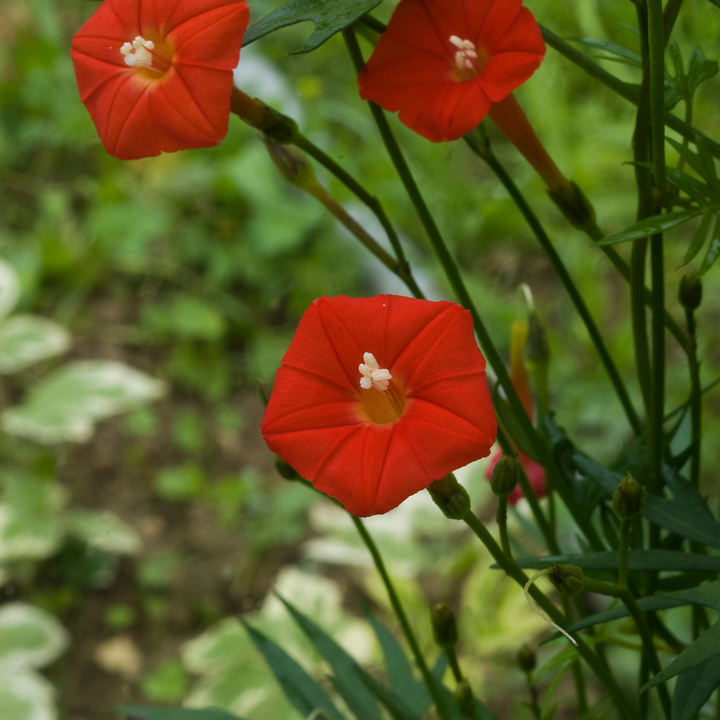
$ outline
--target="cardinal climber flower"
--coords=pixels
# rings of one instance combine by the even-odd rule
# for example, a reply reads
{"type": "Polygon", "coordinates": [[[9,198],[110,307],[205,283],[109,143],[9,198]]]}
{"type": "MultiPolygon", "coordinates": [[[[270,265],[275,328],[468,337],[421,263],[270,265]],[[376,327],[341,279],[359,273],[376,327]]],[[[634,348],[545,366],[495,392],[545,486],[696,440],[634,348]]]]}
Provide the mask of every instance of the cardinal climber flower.
{"type": "Polygon", "coordinates": [[[399,114],[400,121],[431,141],[437,142],[458,139],[478,125],[494,103],[501,101],[532,75],[539,66],[545,54],[545,46],[535,19],[519,0],[401,0],[367,64],[358,77],[361,97],[399,114]]]}
{"type": "Polygon", "coordinates": [[[107,151],[117,158],[128,160],[184,149],[214,146],[224,138],[227,132],[233,83],[232,72],[237,65],[243,37],[249,18],[249,6],[242,0],[105,0],[73,38],[71,52],[81,99],[86,106],[107,151]]]}
{"type": "Polygon", "coordinates": [[[324,297],[313,302],[304,314],[279,370],[261,427],[267,446],[320,490],[340,501],[352,515],[363,516],[385,513],[451,471],[489,454],[497,429],[486,381],[485,361],[475,341],[470,313],[456,304],[385,295],[370,298],[324,297]]]}

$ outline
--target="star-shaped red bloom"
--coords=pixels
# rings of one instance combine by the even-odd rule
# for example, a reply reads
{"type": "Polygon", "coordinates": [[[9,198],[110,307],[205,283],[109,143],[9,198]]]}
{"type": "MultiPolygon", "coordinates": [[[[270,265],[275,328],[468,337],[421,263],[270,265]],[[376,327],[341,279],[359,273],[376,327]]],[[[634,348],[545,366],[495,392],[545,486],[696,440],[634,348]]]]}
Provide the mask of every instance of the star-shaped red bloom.
{"type": "Polygon", "coordinates": [[[339,500],[353,516],[366,516],[384,513],[453,470],[488,455],[496,434],[496,422],[485,377],[485,361],[475,341],[470,313],[456,304],[385,295],[371,298],[325,297],[314,301],[304,315],[276,377],[274,388],[261,426],[265,443],[318,489],[339,500]]]}
{"type": "Polygon", "coordinates": [[[111,155],[125,160],[158,155],[183,149],[215,146],[226,136],[228,124],[233,70],[237,65],[243,37],[249,18],[248,4],[242,0],[105,0],[73,38],[71,53],[82,102],[86,105],[105,148],[111,155]]]}
{"type": "Polygon", "coordinates": [[[535,19],[519,0],[401,0],[367,64],[359,76],[360,96],[398,114],[400,121],[429,140],[436,142],[458,139],[478,125],[494,103],[501,101],[530,77],[539,66],[545,54],[545,46],[535,19]]]}

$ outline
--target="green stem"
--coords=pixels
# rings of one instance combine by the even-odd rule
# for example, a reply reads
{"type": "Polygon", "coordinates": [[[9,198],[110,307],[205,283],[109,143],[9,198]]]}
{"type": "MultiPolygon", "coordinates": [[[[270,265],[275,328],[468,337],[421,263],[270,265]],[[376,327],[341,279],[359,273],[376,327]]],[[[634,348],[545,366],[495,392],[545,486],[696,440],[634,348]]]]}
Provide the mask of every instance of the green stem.
{"type": "Polygon", "coordinates": [[[621,521],[618,552],[618,579],[617,583],[618,587],[624,590],[628,588],[629,552],[629,532],[630,522],[625,517],[621,521]]]}
{"type": "Polygon", "coordinates": [[[404,281],[415,297],[420,298],[424,297],[413,277],[400,240],[380,201],[357,182],[354,178],[329,156],[298,131],[293,137],[293,144],[306,152],[330,172],[363,202],[375,215],[385,231],[394,251],[399,265],[398,276],[404,281]]]}
{"type": "Polygon", "coordinates": [[[450,720],[450,712],[442,696],[437,682],[428,667],[393,585],[377,547],[361,519],[350,515],[362,539],[370,552],[377,570],[385,586],[390,602],[397,617],[415,660],[436,706],[438,713],[443,720],[450,720]]]}
{"type": "Polygon", "coordinates": [[[663,236],[658,234],[651,237],[651,267],[653,300],[652,317],[652,396],[649,439],[650,449],[650,471],[648,481],[648,491],[660,494],[663,483],[662,474],[662,460],[664,452],[663,420],[664,416],[665,381],[665,330],[663,318],[664,310],[663,236]]]}
{"type": "Polygon", "coordinates": [[[663,15],[663,33],[665,44],[666,46],[671,35],[681,7],[683,0],[667,0],[663,15]]]}
{"type": "MultiPolygon", "coordinates": [[[[628,720],[634,720],[637,716],[637,711],[618,684],[608,669],[604,665],[593,650],[580,638],[576,638],[578,645],[578,652],[606,688],[611,695],[622,717],[628,720]]],[[[489,551],[502,570],[522,587],[526,585],[528,578],[512,559],[507,557],[489,532],[473,513],[468,513],[464,519],[467,524],[489,551]]],[[[563,623],[566,617],[533,585],[528,590],[535,601],[551,619],[559,625],[563,623]]]]}
{"type": "Polygon", "coordinates": [[[688,357],[691,387],[690,394],[691,440],[693,446],[691,458],[690,473],[690,482],[695,488],[699,487],[701,452],[702,395],[700,383],[700,368],[697,355],[697,341],[695,315],[693,309],[686,309],[686,319],[689,337],[689,350],[688,357]]]}
{"type": "Polygon", "coordinates": [[[665,159],[664,103],[665,81],[664,53],[665,49],[664,32],[664,24],[662,0],[647,0],[648,22],[648,39],[650,82],[650,117],[652,132],[652,157],[654,176],[654,184],[662,195],[666,191],[665,159]]]}
{"type": "Polygon", "coordinates": [[[579,660],[576,660],[572,666],[576,689],[576,694],[577,712],[579,717],[583,717],[587,710],[587,698],[584,675],[582,666],[579,660]]]}
{"type": "MultiPolygon", "coordinates": [[[[582,53],[574,48],[541,24],[540,28],[544,39],[546,43],[590,75],[604,84],[622,97],[635,105],[639,104],[639,92],[637,88],[627,84],[605,70],[582,53]]],[[[664,111],[664,124],[693,142],[699,139],[705,140],[710,151],[715,157],[720,158],[720,143],[712,140],[699,131],[668,111],[664,111]]]]}
{"type": "Polygon", "coordinates": [[[647,239],[643,238],[633,241],[631,255],[631,313],[633,340],[637,375],[643,398],[646,414],[649,418],[651,398],[651,374],[650,357],[648,345],[644,279],[647,249],[647,239]]]}
{"type": "Polygon", "coordinates": [[[512,558],[512,554],[510,546],[507,525],[507,509],[508,501],[506,497],[499,497],[496,517],[498,525],[502,549],[507,557],[512,558]]]}
{"type": "MultiPolygon", "coordinates": [[[[370,101],[369,106],[389,155],[431,242],[433,249],[460,304],[471,312],[475,331],[486,358],[496,375],[520,428],[531,445],[530,449],[550,475],[558,478],[558,488],[565,503],[589,542],[597,549],[604,547],[593,526],[586,519],[571,491],[562,482],[559,467],[544,441],[537,432],[522,403],[511,381],[506,368],[468,292],[455,262],[419,190],[400,148],[395,139],[382,109],[370,101]]],[[[343,30],[343,35],[356,71],[360,71],[365,64],[353,30],[351,26],[343,30]]]]}
{"type": "Polygon", "coordinates": [[[456,683],[460,683],[463,679],[463,676],[459,664],[454,646],[447,646],[443,648],[445,653],[456,683]]]}
{"type": "Polygon", "coordinates": [[[510,176],[491,150],[489,143],[479,143],[473,135],[467,135],[464,139],[470,148],[487,163],[506,189],[535,235],[577,310],[597,351],[633,430],[636,436],[641,434],[640,422],[628,394],[618,370],[608,351],[601,334],[584,301],[560,257],[539,220],[510,176]]]}

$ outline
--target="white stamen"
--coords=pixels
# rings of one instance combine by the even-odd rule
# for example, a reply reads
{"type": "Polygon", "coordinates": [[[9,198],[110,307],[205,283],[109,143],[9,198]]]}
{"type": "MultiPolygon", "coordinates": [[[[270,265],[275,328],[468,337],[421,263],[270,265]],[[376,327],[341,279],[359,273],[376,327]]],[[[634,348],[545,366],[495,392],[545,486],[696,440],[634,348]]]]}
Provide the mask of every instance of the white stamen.
{"type": "Polygon", "coordinates": [[[377,361],[372,353],[364,353],[363,357],[364,363],[359,364],[359,373],[363,376],[360,380],[360,386],[364,389],[369,389],[373,387],[381,392],[386,392],[389,386],[389,380],[393,377],[387,369],[380,368],[377,361]]]}
{"type": "Polygon", "coordinates": [[[458,69],[463,70],[469,70],[478,69],[474,61],[477,57],[476,47],[474,43],[467,39],[462,39],[452,34],[449,39],[452,45],[459,49],[455,56],[455,62],[458,69]]]}
{"type": "Polygon", "coordinates": [[[151,52],[155,46],[153,41],[147,41],[140,36],[137,36],[132,43],[127,42],[122,45],[120,51],[124,58],[125,63],[130,67],[144,67],[151,68],[153,60],[151,52]]]}

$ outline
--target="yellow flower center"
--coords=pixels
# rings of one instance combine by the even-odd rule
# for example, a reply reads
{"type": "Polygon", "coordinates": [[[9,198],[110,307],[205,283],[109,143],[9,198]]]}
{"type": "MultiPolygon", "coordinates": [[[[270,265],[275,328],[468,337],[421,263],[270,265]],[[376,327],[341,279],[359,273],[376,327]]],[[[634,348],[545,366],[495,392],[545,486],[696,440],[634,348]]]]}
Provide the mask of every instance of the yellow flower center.
{"type": "Polygon", "coordinates": [[[400,418],[404,411],[406,403],[406,397],[404,392],[397,382],[391,385],[392,376],[388,369],[380,368],[377,361],[372,353],[364,353],[363,362],[359,365],[361,393],[359,408],[361,415],[374,424],[391,424],[400,418]]]}

